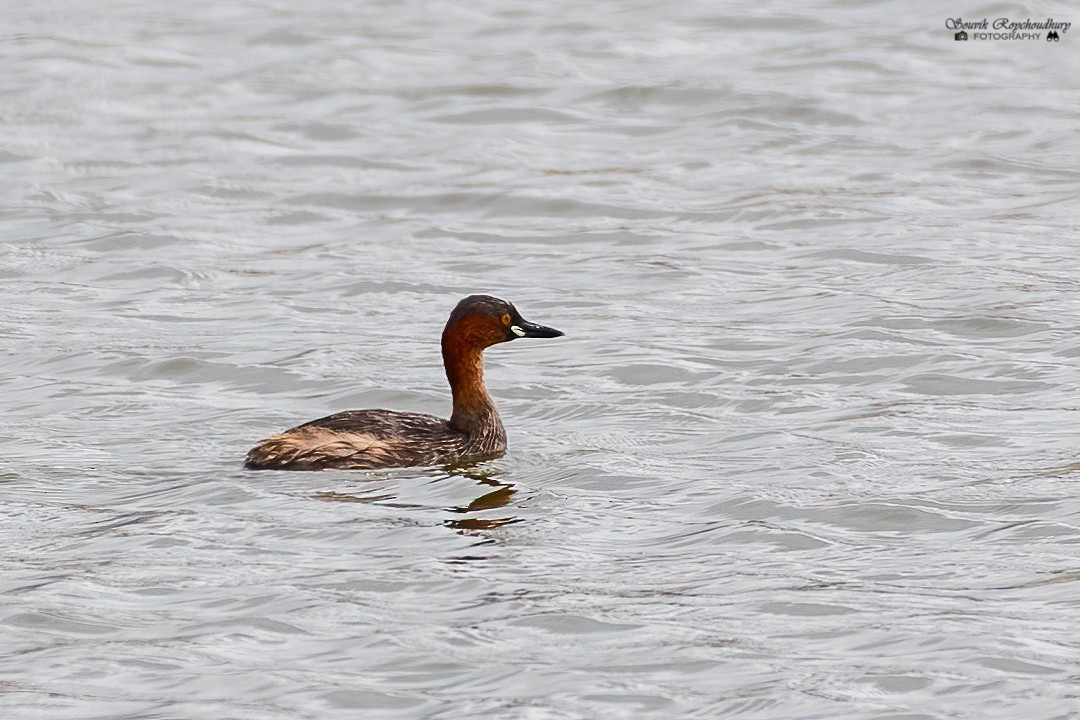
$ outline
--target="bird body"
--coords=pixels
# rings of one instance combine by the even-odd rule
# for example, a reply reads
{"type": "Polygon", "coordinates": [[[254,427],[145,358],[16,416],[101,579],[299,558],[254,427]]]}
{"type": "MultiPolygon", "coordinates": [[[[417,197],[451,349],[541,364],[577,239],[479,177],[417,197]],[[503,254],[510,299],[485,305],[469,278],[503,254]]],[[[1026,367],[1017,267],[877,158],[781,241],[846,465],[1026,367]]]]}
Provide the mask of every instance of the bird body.
{"type": "Polygon", "coordinates": [[[490,296],[474,295],[462,300],[451,314],[442,334],[442,356],[453,398],[453,411],[448,420],[425,414],[398,412],[379,409],[346,411],[308,422],[263,440],[246,455],[245,467],[252,469],[313,470],[331,468],[365,469],[433,465],[496,457],[505,453],[507,446],[506,431],[483,381],[482,351],[491,345],[523,337],[549,338],[564,335],[560,331],[525,321],[511,303],[490,296]]]}

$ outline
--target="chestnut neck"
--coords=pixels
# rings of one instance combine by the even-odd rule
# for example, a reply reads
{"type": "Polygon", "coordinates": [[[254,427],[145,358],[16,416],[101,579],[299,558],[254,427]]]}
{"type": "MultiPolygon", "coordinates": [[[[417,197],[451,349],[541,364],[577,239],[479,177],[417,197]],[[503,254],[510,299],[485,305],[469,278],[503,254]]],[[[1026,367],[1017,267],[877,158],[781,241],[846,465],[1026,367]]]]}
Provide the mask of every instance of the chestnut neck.
{"type": "Polygon", "coordinates": [[[450,425],[471,435],[486,433],[494,428],[502,429],[501,421],[492,400],[485,387],[483,377],[482,347],[457,341],[449,334],[444,334],[442,341],[442,351],[444,366],[452,393],[453,407],[450,425]]]}

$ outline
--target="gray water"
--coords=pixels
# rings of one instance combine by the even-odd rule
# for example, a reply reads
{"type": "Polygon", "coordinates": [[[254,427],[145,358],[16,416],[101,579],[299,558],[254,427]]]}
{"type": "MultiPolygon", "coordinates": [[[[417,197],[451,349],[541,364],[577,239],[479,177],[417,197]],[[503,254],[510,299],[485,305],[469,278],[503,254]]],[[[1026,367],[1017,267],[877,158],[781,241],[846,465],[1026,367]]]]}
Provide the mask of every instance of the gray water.
{"type": "Polygon", "coordinates": [[[931,3],[735,3],[165,2],[8,3],[0,8],[0,204],[0,716],[10,719],[643,718],[1063,718],[1080,716],[1080,370],[1080,170],[1077,29],[1059,41],[954,42],[946,17],[1080,20],[1075,4],[998,5],[973,10],[931,3]],[[437,337],[455,301],[473,291],[497,294],[567,337],[489,349],[487,379],[511,436],[508,456],[470,469],[261,474],[240,469],[243,454],[258,438],[338,409],[377,407],[444,414],[448,406],[437,337]]]}

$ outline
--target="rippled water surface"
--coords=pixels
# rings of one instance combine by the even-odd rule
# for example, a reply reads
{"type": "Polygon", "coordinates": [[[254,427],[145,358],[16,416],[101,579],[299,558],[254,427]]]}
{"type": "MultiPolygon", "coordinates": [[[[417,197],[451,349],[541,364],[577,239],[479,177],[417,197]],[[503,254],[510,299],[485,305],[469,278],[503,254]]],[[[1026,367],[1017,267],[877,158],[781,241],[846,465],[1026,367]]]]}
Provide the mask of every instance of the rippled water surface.
{"type": "Polygon", "coordinates": [[[930,3],[508,3],[271,1],[43,3],[2,7],[0,146],[0,713],[5,719],[592,718],[1066,718],[1080,715],[1080,371],[1080,162],[1077,30],[1055,42],[953,42],[947,16],[1080,19],[1076,5],[996,5],[977,12],[930,3]],[[511,298],[527,318],[563,329],[567,337],[490,349],[486,375],[511,436],[508,456],[470,469],[260,474],[239,468],[245,450],[266,434],[340,409],[378,407],[444,414],[448,405],[437,337],[451,307],[472,291],[511,298]]]}

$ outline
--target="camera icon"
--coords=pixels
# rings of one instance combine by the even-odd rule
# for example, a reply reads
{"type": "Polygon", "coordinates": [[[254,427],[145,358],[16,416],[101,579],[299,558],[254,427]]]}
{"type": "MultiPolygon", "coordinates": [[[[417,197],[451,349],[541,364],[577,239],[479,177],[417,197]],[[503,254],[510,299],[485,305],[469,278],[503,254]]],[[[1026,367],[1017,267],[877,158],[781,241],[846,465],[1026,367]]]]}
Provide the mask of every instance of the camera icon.
{"type": "Polygon", "coordinates": [[[968,41],[968,34],[963,30],[954,34],[954,41],[968,41]]]}

